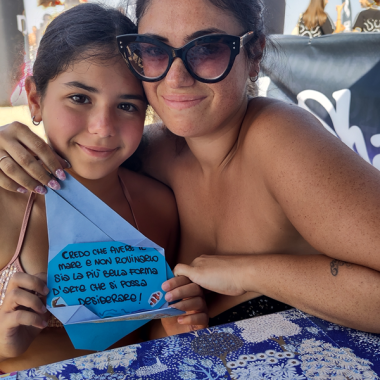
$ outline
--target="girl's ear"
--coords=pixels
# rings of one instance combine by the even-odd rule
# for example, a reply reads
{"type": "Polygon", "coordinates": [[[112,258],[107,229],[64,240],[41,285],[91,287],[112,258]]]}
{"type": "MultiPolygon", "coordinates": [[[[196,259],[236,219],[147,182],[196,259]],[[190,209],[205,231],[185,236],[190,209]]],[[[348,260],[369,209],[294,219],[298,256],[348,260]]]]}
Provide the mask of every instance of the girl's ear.
{"type": "Polygon", "coordinates": [[[30,111],[32,117],[34,117],[34,121],[37,122],[41,122],[42,120],[41,103],[41,97],[38,93],[36,87],[36,85],[32,77],[31,78],[30,76],[26,78],[25,85],[25,89],[27,94],[28,104],[30,111]]]}

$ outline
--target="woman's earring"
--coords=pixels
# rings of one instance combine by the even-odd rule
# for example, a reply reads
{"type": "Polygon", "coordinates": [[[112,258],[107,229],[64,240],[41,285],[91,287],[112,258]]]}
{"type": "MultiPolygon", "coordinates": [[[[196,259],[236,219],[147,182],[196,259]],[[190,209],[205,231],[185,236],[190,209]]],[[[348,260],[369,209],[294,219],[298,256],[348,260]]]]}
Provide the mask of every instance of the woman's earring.
{"type": "Polygon", "coordinates": [[[250,81],[253,83],[257,82],[257,81],[259,77],[259,73],[256,69],[255,71],[257,75],[255,76],[257,77],[250,77],[250,81]]]}
{"type": "Polygon", "coordinates": [[[39,126],[41,122],[42,121],[38,122],[35,122],[35,116],[32,117],[32,122],[34,126],[39,126]]]}

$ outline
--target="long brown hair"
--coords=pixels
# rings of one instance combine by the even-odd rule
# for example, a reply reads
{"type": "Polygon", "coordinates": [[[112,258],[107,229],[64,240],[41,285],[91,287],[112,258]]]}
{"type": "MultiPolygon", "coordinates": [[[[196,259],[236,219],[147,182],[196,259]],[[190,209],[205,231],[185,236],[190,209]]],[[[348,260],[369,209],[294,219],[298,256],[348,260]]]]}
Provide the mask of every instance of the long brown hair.
{"type": "Polygon", "coordinates": [[[324,24],[327,18],[327,14],[324,10],[326,3],[325,5],[325,0],[311,0],[309,5],[307,9],[303,15],[303,21],[305,26],[310,30],[314,28],[319,25],[320,26],[324,24]]]}

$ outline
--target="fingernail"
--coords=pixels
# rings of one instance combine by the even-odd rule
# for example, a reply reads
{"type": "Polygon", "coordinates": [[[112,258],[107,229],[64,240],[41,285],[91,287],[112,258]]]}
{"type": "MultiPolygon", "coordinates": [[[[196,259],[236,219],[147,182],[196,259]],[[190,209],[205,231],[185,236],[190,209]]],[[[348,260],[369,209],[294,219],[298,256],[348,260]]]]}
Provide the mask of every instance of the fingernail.
{"type": "Polygon", "coordinates": [[[60,190],[61,188],[60,184],[55,180],[53,179],[48,182],[48,187],[49,187],[54,190],[60,190]]]}
{"type": "Polygon", "coordinates": [[[45,187],[41,186],[37,186],[34,190],[36,193],[44,195],[47,193],[47,189],[46,191],[45,187]]]}
{"type": "Polygon", "coordinates": [[[42,313],[46,313],[47,312],[47,308],[44,306],[42,306],[41,309],[42,313]]]}
{"type": "Polygon", "coordinates": [[[55,173],[57,178],[63,181],[67,178],[66,177],[65,172],[61,169],[57,169],[55,173]]]}
{"type": "Polygon", "coordinates": [[[45,295],[47,295],[49,292],[49,290],[47,286],[44,286],[43,293],[45,295]]]}
{"type": "Polygon", "coordinates": [[[165,291],[169,291],[170,289],[170,285],[166,282],[165,281],[162,285],[162,289],[165,291]]]}
{"type": "Polygon", "coordinates": [[[17,190],[17,192],[24,194],[28,192],[27,189],[26,189],[23,187],[19,187],[17,190]]]}
{"type": "Polygon", "coordinates": [[[179,316],[177,320],[178,322],[179,323],[183,322],[183,320],[184,318],[180,316],[180,318],[179,316]]]}
{"type": "Polygon", "coordinates": [[[167,293],[165,296],[165,300],[169,302],[172,301],[173,297],[171,293],[167,293]]]}
{"type": "Polygon", "coordinates": [[[44,328],[48,326],[48,323],[45,321],[42,322],[44,328]]]}

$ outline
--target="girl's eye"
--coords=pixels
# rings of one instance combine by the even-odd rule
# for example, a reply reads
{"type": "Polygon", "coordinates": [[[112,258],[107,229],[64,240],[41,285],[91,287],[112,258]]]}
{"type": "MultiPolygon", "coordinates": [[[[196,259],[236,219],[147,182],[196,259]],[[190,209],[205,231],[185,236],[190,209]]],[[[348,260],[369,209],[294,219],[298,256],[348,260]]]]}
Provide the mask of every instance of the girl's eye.
{"type": "Polygon", "coordinates": [[[132,112],[137,111],[136,105],[135,107],[133,104],[127,103],[123,103],[118,105],[118,108],[128,112],[132,112]]]}
{"type": "Polygon", "coordinates": [[[89,104],[90,102],[89,98],[87,96],[83,95],[74,95],[69,98],[73,101],[73,102],[81,104],[89,104]]]}

